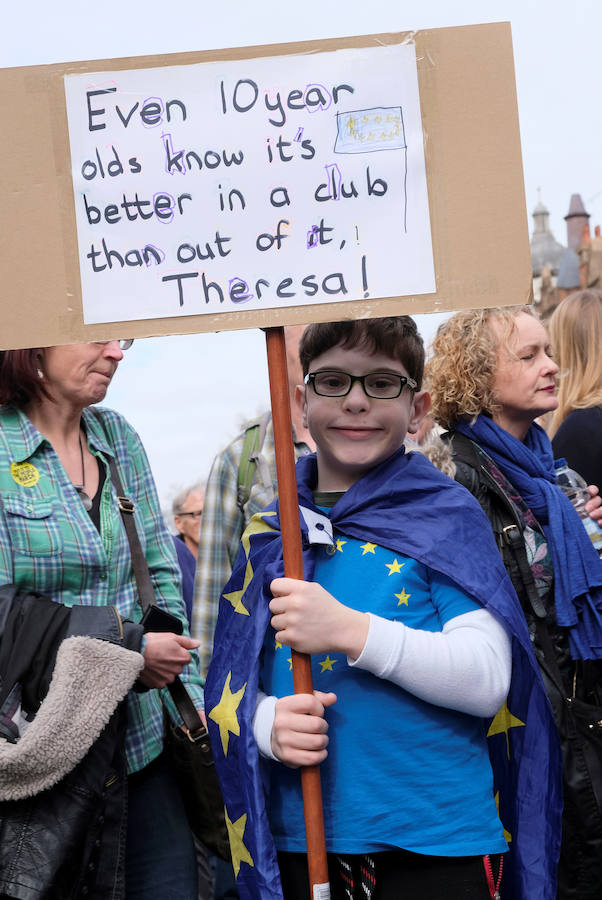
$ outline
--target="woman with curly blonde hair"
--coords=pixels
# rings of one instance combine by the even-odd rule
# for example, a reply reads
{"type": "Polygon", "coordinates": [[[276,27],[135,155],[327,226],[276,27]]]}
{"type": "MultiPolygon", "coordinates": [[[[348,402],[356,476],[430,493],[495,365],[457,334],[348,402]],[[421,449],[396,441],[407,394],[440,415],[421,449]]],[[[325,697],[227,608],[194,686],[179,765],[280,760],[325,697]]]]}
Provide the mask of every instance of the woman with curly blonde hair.
{"type": "Polygon", "coordinates": [[[556,456],[565,457],[570,465],[587,480],[600,485],[602,477],[602,290],[582,290],[569,295],[555,310],[550,321],[550,333],[556,360],[560,368],[558,392],[558,407],[554,413],[548,431],[556,456]]]}
{"type": "MultiPolygon", "coordinates": [[[[556,484],[554,457],[549,437],[534,420],[557,409],[556,382],[559,368],[553,358],[548,333],[529,307],[462,311],[438,327],[425,380],[432,399],[432,417],[447,429],[456,469],[455,478],[473,493],[489,518],[502,558],[517,592],[531,632],[536,653],[562,740],[564,697],[573,696],[600,705],[602,687],[599,675],[602,655],[602,565],[574,508],[556,484]],[[558,676],[548,677],[550,656],[558,676]]],[[[602,758],[598,759],[596,774],[570,770],[565,759],[563,838],[559,868],[559,900],[591,900],[602,897],[602,803],[592,800],[602,795],[602,758]]],[[[588,508],[592,513],[600,501],[594,486],[588,508]]]]}
{"type": "Polygon", "coordinates": [[[468,310],[456,314],[440,326],[433,344],[432,353],[427,368],[429,388],[432,402],[431,415],[441,425],[450,430],[462,418],[475,418],[484,411],[492,415],[500,408],[493,389],[493,381],[497,363],[497,352],[500,341],[506,345],[514,327],[514,321],[517,315],[522,314],[534,317],[532,307],[522,306],[496,309],[468,310]],[[495,322],[495,331],[490,327],[495,322]]]}

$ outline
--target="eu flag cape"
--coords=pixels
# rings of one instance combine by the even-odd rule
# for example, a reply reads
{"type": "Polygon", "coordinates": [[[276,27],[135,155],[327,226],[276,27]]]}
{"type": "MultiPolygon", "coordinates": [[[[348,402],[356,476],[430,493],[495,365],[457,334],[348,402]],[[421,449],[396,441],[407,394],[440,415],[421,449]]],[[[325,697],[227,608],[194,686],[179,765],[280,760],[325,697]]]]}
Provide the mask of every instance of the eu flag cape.
{"type": "MultiPolygon", "coordinates": [[[[503,888],[505,900],[554,900],[561,831],[562,785],[560,748],[552,713],[532,649],[525,619],[498,552],[489,523],[476,500],[466,490],[441,473],[420,453],[405,453],[403,448],[354,484],[328,513],[335,531],[409,556],[450,578],[503,622],[512,638],[513,663],[512,680],[507,702],[487,726],[496,800],[510,851],[505,855],[503,888]]],[[[263,766],[277,764],[259,759],[251,722],[256,703],[261,650],[270,618],[271,580],[284,574],[277,501],[253,519],[243,537],[232,576],[222,594],[214,642],[214,652],[205,687],[206,710],[214,755],[224,797],[235,872],[241,900],[281,900],[282,894],[276,856],[267,818],[263,766]]],[[[313,454],[297,462],[299,505],[320,515],[311,495],[317,479],[317,461],[313,454]]],[[[305,580],[313,579],[314,553],[306,525],[301,517],[305,580]]],[[[324,797],[324,803],[336,804],[335,797],[324,797]]]]}

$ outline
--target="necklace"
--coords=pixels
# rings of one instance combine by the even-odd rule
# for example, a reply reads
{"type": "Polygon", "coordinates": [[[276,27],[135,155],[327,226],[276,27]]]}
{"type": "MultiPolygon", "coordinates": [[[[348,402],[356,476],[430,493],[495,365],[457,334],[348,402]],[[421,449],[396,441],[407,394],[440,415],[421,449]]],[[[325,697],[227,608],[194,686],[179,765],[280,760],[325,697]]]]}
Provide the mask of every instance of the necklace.
{"type": "Polygon", "coordinates": [[[79,435],[79,442],[81,463],[82,475],[82,483],[78,485],[74,483],[74,486],[81,500],[86,511],[88,512],[92,509],[93,501],[84,489],[85,479],[84,457],[82,439],[80,430],[79,435]]]}

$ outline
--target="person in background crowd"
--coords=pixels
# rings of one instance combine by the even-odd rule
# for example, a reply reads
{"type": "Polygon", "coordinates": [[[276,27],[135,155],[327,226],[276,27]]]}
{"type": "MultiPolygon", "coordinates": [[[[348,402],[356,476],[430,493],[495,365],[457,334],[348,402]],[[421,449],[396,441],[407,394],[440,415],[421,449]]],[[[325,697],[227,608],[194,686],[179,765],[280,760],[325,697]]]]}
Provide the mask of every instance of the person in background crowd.
{"type": "Polygon", "coordinates": [[[558,386],[558,406],[552,415],[548,430],[555,456],[565,458],[569,466],[580,474],[587,483],[602,485],[602,290],[593,289],[574,292],[559,304],[548,323],[555,361],[559,367],[558,386]]]}
{"type": "MultiPolygon", "coordinates": [[[[602,566],[579,516],[556,482],[553,451],[548,436],[534,420],[557,409],[556,382],[559,371],[546,330],[530,307],[461,311],[439,326],[432,348],[426,376],[435,420],[448,430],[458,480],[478,499],[493,528],[502,557],[522,605],[564,749],[564,697],[575,697],[595,705],[600,705],[600,658],[602,650],[602,566]]],[[[570,764],[570,751],[565,758],[563,837],[559,870],[559,898],[599,899],[602,895],[602,811],[593,798],[602,796],[602,757],[599,753],[591,775],[584,764],[577,773],[570,764]]],[[[597,486],[590,486],[589,513],[599,518],[601,512],[597,486]]]]}
{"type": "Polygon", "coordinates": [[[191,622],[195,572],[204,499],[204,488],[197,483],[179,492],[172,502],[172,510],[177,533],[173,538],[182,576],[182,590],[189,626],[191,622]]]}
{"type": "MultiPolygon", "coordinates": [[[[197,900],[197,877],[193,842],[179,790],[163,750],[165,709],[174,722],[182,724],[165,686],[180,675],[199,711],[203,707],[203,691],[193,650],[199,643],[184,634],[150,631],[142,636],[140,607],[128,540],[108,464],[114,459],[127,497],[133,501],[135,520],[160,611],[183,621],[185,615],[175,554],[161,511],[145,451],[136,432],[117,412],[94,405],[102,401],[126,349],[133,342],[107,341],[4,352],[0,364],[0,582],[46,605],[47,614],[68,611],[70,628],[81,635],[85,612],[110,618],[107,640],[120,646],[130,637],[130,647],[143,655],[136,691],[129,691],[121,741],[115,744],[115,757],[98,757],[107,733],[92,746],[92,766],[84,761],[67,776],[71,787],[56,804],[52,790],[32,796],[28,810],[3,803],[0,813],[0,895],[9,896],[97,897],[133,900],[197,900]]],[[[54,661],[46,632],[39,635],[39,647],[31,649],[32,631],[2,618],[2,676],[13,655],[19,666],[16,687],[21,687],[21,710],[2,708],[0,718],[24,723],[14,736],[17,746],[36,725],[34,713],[44,699],[43,687],[32,703],[31,680],[42,667],[52,672],[54,661]],[[31,656],[29,669],[22,661],[26,650],[31,656]]],[[[98,699],[106,688],[104,677],[94,684],[98,699]]],[[[60,763],[62,754],[54,752],[52,763],[60,763]]]]}

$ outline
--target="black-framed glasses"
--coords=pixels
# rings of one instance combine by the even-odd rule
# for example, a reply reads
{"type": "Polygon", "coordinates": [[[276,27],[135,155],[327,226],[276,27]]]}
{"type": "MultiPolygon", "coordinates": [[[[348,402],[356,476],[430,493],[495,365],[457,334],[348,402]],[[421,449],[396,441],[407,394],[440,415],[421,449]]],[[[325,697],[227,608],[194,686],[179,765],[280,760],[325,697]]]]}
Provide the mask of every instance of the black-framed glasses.
{"type": "Polygon", "coordinates": [[[316,394],[328,397],[342,397],[349,394],[355,382],[359,382],[368,397],[376,399],[394,399],[400,396],[405,385],[415,392],[418,383],[411,377],[388,372],[376,372],[361,376],[352,375],[348,373],[336,370],[325,370],[307,374],[304,379],[304,384],[311,384],[316,394]]]}
{"type": "Polygon", "coordinates": [[[186,512],[181,512],[176,515],[183,517],[187,516],[195,518],[201,518],[203,510],[201,509],[202,510],[197,510],[186,512]]]}
{"type": "MultiPolygon", "coordinates": [[[[127,340],[119,340],[118,342],[122,351],[126,351],[126,350],[130,349],[134,342],[134,339],[129,339],[127,340]]],[[[112,342],[110,341],[97,341],[93,343],[101,345],[105,345],[112,342]]]]}

